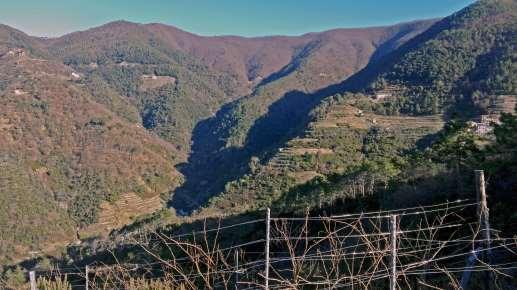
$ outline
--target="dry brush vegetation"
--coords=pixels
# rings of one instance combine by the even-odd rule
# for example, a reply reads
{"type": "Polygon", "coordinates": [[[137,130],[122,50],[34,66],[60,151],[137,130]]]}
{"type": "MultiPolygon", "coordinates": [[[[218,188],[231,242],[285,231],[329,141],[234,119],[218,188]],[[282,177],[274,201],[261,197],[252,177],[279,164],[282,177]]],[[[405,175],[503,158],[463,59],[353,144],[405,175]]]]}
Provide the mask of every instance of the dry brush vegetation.
{"type": "MultiPolygon", "coordinates": [[[[514,237],[505,237],[495,229],[490,229],[490,241],[484,237],[485,232],[475,214],[477,203],[465,201],[455,201],[431,206],[333,216],[322,216],[274,217],[270,219],[269,255],[265,247],[266,240],[262,238],[240,244],[226,245],[221,238],[228,232],[253,224],[265,225],[266,220],[260,219],[229,225],[206,226],[200,231],[178,235],[169,235],[158,232],[149,233],[133,238],[133,243],[141,248],[145,254],[146,263],[103,265],[90,265],[88,276],[90,289],[265,289],[265,265],[269,260],[268,289],[387,289],[391,277],[396,276],[396,289],[466,289],[482,289],[481,282],[489,283],[493,289],[506,289],[515,285],[514,276],[517,266],[517,242],[514,237]],[[396,227],[389,226],[393,216],[397,217],[396,227]],[[395,258],[396,271],[391,267],[395,258]]],[[[74,282],[76,288],[85,284],[84,270],[67,273],[41,273],[42,277],[38,281],[40,289],[69,289],[74,282]]]]}

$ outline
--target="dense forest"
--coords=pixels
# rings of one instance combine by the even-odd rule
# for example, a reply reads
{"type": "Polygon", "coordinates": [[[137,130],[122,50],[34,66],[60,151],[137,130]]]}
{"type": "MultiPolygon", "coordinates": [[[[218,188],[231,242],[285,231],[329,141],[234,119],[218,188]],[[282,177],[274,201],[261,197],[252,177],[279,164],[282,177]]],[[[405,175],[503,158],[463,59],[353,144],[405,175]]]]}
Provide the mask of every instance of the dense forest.
{"type": "Polygon", "coordinates": [[[515,3],[511,1],[481,1],[436,23],[425,32],[405,44],[399,49],[355,76],[357,83],[352,82],[351,86],[366,86],[368,90],[376,92],[388,92],[394,100],[387,101],[382,111],[388,114],[396,114],[400,113],[424,115],[429,114],[461,112],[474,115],[484,111],[487,105],[486,98],[490,95],[515,94],[515,48],[516,42],[515,3]]]}

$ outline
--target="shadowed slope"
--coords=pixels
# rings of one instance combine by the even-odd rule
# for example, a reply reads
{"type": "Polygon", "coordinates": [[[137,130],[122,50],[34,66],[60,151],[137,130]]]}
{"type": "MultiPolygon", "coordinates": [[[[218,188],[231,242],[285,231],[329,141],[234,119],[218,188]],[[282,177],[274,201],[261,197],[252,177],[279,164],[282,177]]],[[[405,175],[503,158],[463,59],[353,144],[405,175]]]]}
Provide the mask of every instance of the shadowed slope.
{"type": "MultiPolygon", "coordinates": [[[[175,208],[189,210],[203,204],[207,198],[222,191],[225,184],[243,174],[249,170],[248,163],[252,156],[266,157],[268,151],[277,147],[300,131],[307,120],[309,112],[322,98],[342,91],[342,83],[331,85],[344,79],[367,64],[377,47],[388,41],[394,46],[417,34],[434,22],[429,21],[403,24],[392,27],[350,30],[337,30],[318,34],[317,40],[298,52],[289,64],[278,72],[263,80],[251,95],[226,105],[212,118],[200,122],[194,131],[193,142],[193,152],[189,159],[189,163],[181,166],[180,170],[186,177],[186,183],[174,193],[172,204],[175,208]]],[[[390,51],[377,51],[378,56],[390,51]]],[[[389,45],[384,48],[391,49],[389,45]]]]}

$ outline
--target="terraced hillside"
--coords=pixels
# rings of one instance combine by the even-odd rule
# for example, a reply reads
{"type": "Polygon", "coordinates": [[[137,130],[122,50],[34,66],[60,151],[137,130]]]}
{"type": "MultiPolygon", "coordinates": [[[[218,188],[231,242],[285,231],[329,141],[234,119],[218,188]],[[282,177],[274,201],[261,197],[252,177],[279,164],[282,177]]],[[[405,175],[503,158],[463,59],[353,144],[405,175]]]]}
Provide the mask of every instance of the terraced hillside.
{"type": "Polygon", "coordinates": [[[82,231],[81,234],[87,237],[97,235],[106,235],[109,231],[117,229],[129,224],[137,217],[151,214],[158,211],[164,207],[164,200],[159,195],[155,195],[148,197],[142,197],[133,192],[123,193],[115,202],[102,201],[99,206],[100,209],[98,219],[96,223],[89,226],[82,231]]]}
{"type": "Polygon", "coordinates": [[[490,105],[489,105],[487,110],[489,114],[490,114],[513,113],[515,109],[517,106],[517,95],[500,95],[494,97],[490,105]]]}
{"type": "MultiPolygon", "coordinates": [[[[144,25],[122,21],[118,21],[88,30],[74,33],[59,38],[42,40],[42,45],[55,57],[85,74],[85,78],[96,88],[101,79],[122,96],[128,97],[140,112],[144,126],[176,145],[185,152],[190,152],[191,134],[197,122],[214,115],[224,103],[250,95],[254,99],[260,99],[255,92],[258,87],[293,74],[299,74],[296,83],[290,85],[285,81],[280,82],[273,91],[267,92],[268,98],[280,99],[283,93],[296,88],[305,87],[309,89],[320,88],[339,81],[364,66],[373,52],[380,56],[390,49],[382,45],[388,42],[394,47],[427,28],[434,21],[423,21],[388,27],[365,29],[341,29],[320,33],[312,33],[297,37],[270,37],[254,38],[232,37],[200,37],[170,26],[155,24],[144,25]]],[[[267,101],[257,113],[264,114],[271,101],[267,101]]]]}
{"type": "Polygon", "coordinates": [[[331,175],[350,173],[369,162],[375,162],[377,157],[397,159],[416,146],[426,137],[438,132],[444,127],[443,115],[421,116],[395,116],[381,115],[364,108],[375,103],[371,97],[359,95],[337,95],[326,100],[312,112],[313,119],[303,134],[290,140],[262,165],[258,159],[250,163],[251,173],[227,185],[223,194],[211,200],[211,204],[199,214],[210,215],[218,213],[239,212],[261,208],[275,202],[291,189],[315,178],[324,178],[331,175]]]}

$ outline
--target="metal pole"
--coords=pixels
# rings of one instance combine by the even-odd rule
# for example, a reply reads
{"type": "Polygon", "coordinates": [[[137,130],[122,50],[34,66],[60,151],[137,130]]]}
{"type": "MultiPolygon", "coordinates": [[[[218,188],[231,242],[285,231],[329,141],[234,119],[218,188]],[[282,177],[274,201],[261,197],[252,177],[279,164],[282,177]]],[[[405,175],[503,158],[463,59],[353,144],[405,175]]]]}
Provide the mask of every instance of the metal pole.
{"type": "Polygon", "coordinates": [[[235,290],[238,290],[239,276],[239,254],[238,249],[236,249],[234,254],[235,264],[235,270],[236,268],[235,275],[235,290]]]}
{"type": "Polygon", "coordinates": [[[266,238],[265,259],[265,290],[269,290],[269,275],[270,255],[270,208],[267,208],[266,227],[266,238]]]}
{"type": "Polygon", "coordinates": [[[30,284],[30,289],[33,290],[37,290],[36,283],[36,278],[35,271],[31,271],[29,272],[30,284]]]}
{"type": "Polygon", "coordinates": [[[390,221],[391,243],[391,265],[390,286],[390,290],[396,290],[397,284],[396,282],[397,278],[397,271],[396,267],[397,255],[397,215],[391,215],[390,217],[390,221]]]}
{"type": "Polygon", "coordinates": [[[88,264],[85,268],[85,290],[89,290],[89,267],[88,264]]]}

